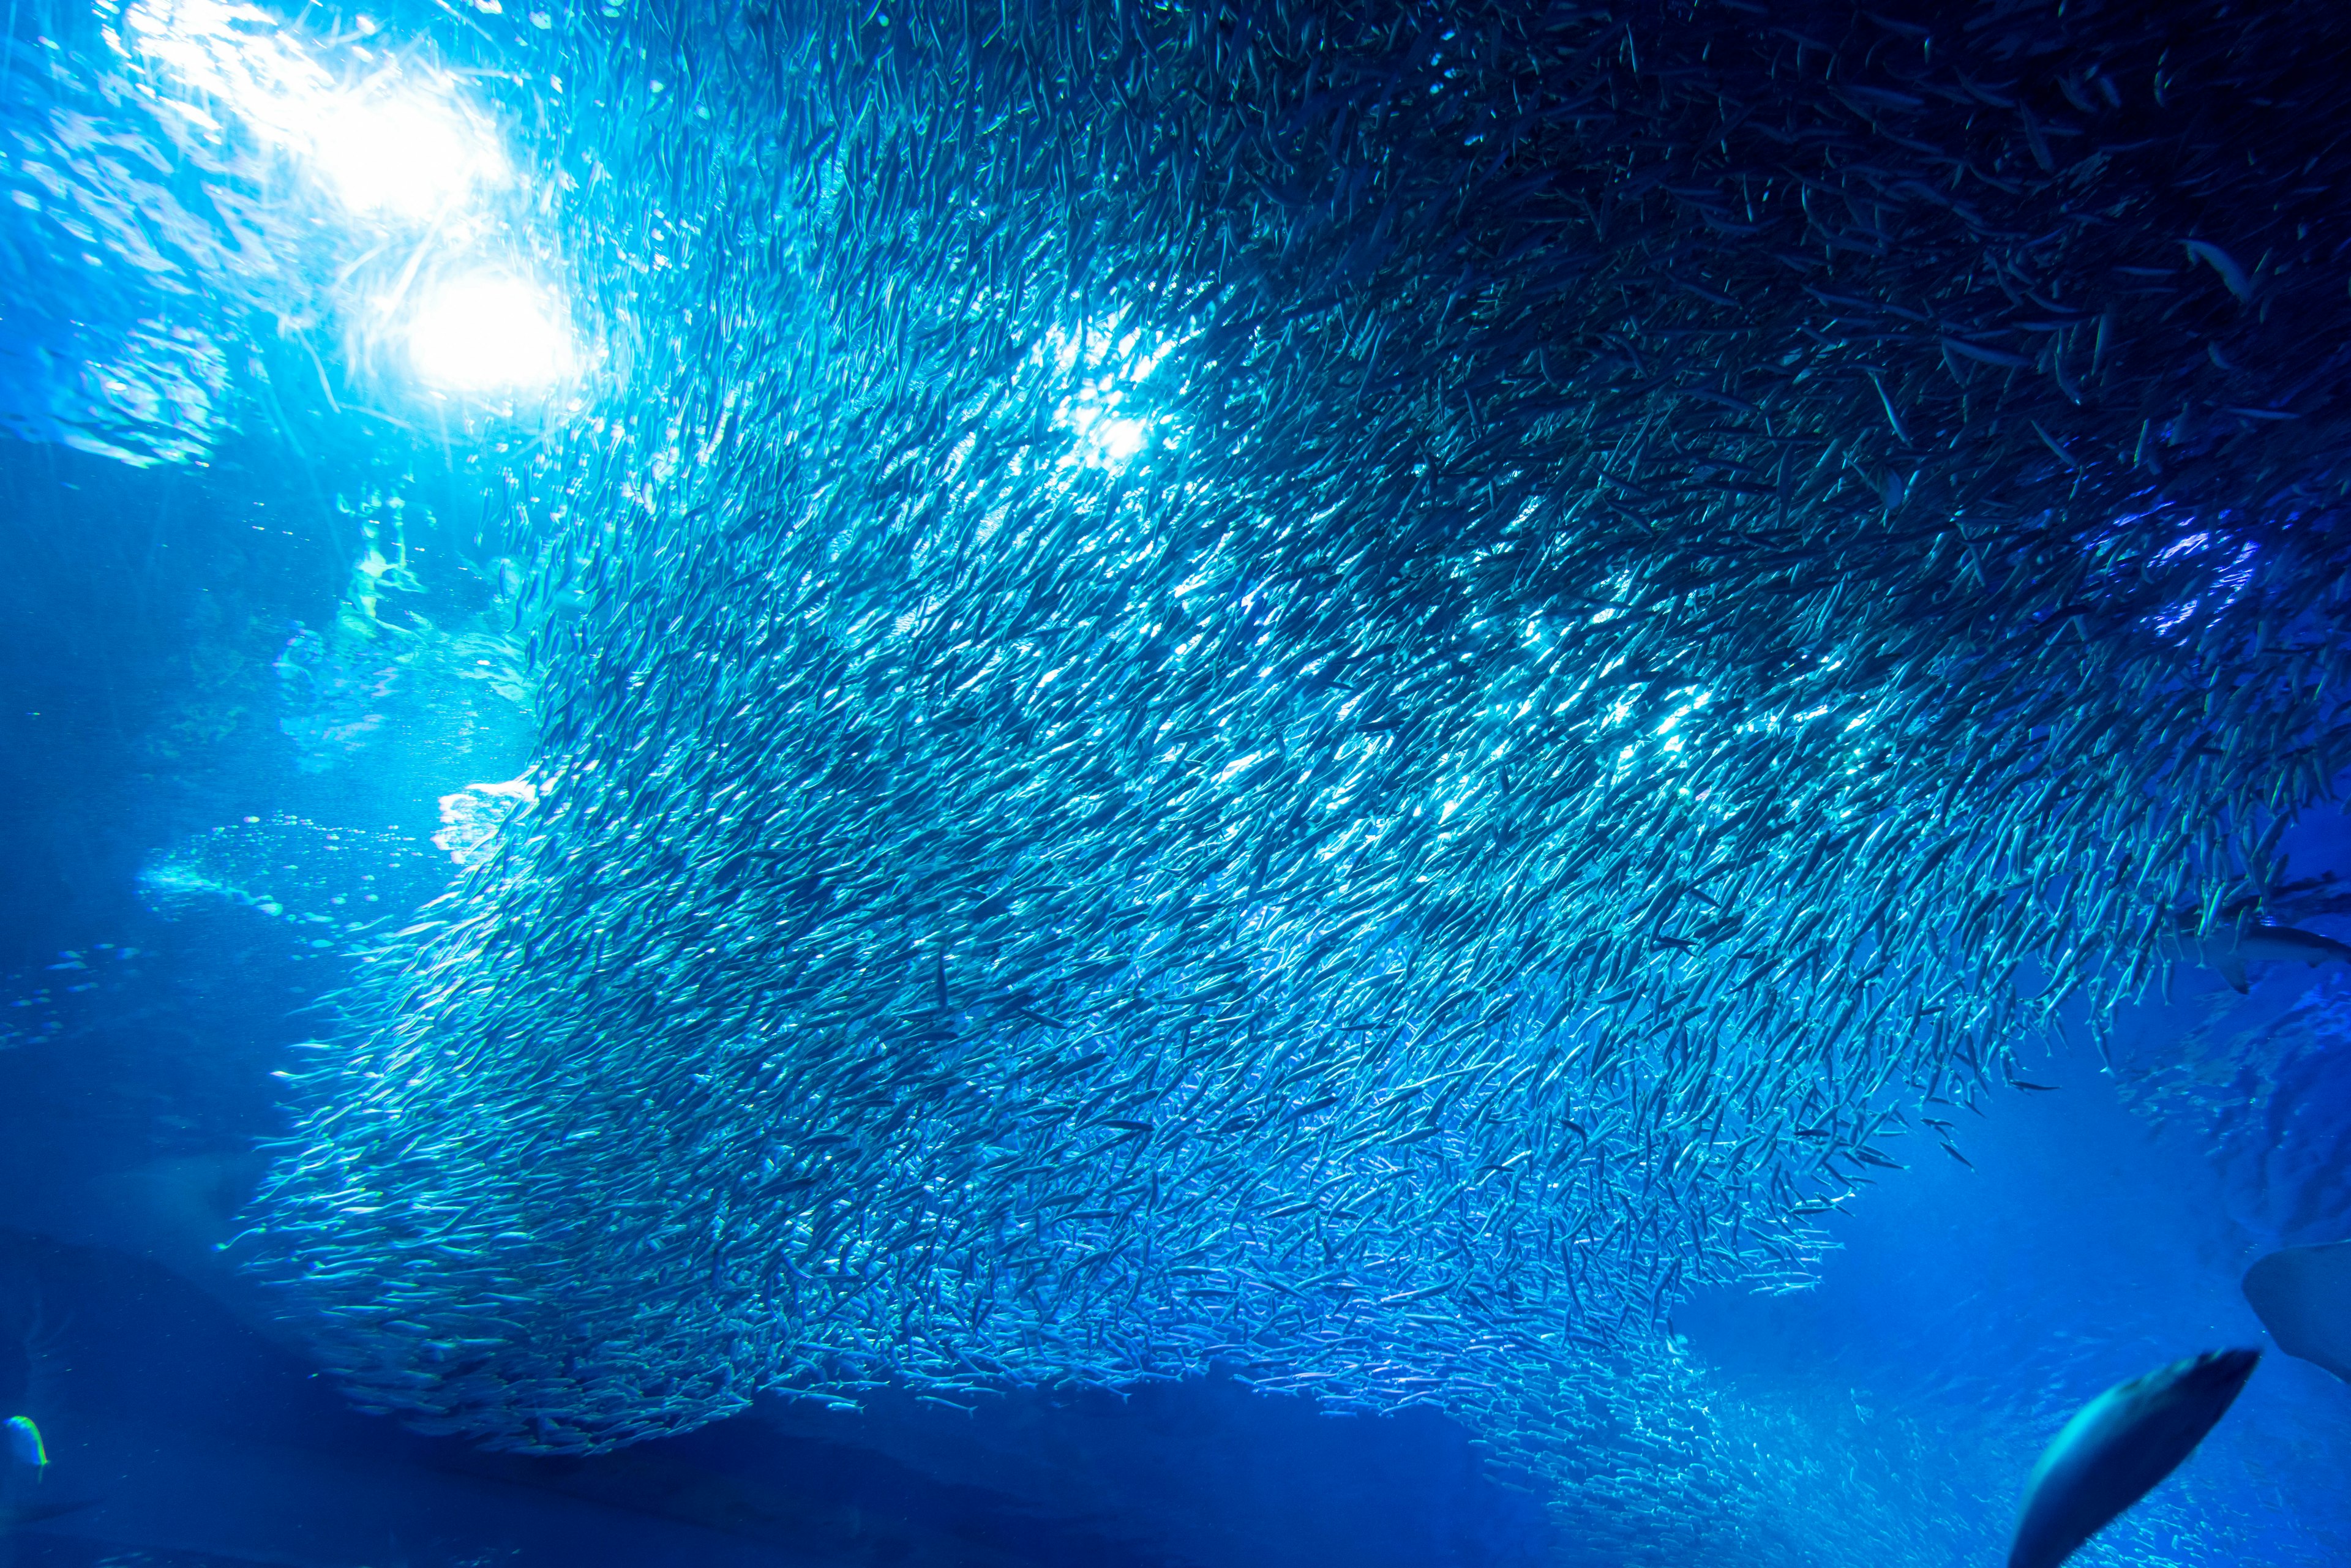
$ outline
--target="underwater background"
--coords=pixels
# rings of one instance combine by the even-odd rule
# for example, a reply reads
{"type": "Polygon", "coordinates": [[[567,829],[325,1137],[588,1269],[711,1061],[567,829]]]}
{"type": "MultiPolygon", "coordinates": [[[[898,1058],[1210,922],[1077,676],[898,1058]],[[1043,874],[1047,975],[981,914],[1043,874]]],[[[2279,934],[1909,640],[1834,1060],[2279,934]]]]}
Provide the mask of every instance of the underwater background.
{"type": "MultiPolygon", "coordinates": [[[[204,0],[10,0],[0,105],[0,1404],[42,1434],[0,1458],[0,1564],[47,1565],[1998,1563],[2043,1447],[2101,1389],[2205,1349],[2270,1351],[2196,1457],[2074,1559],[2136,1568],[2351,1563],[2351,1386],[2271,1341],[2239,1281],[2264,1255],[2351,1239],[2350,524],[2351,18],[2323,4],[1503,5],[460,3],[297,8],[204,0]]],[[[2311,1306],[2350,1354],[2351,1301],[2311,1306]]]]}

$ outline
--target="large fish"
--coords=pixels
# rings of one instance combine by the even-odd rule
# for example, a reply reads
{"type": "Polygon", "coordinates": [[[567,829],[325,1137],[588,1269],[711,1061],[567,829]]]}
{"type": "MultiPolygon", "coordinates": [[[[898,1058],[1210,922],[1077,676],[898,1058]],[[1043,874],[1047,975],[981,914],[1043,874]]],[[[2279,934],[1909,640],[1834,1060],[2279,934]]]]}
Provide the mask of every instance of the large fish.
{"type": "Polygon", "coordinates": [[[2189,1456],[2231,1404],[2260,1359],[2257,1350],[2227,1350],[2189,1357],[2111,1388],[2082,1408],[2052,1442],[2032,1475],[2008,1559],[2008,1568],[2054,1568],[2174,1470],[2189,1456]]]}
{"type": "Polygon", "coordinates": [[[2351,1240],[2322,1245],[2289,1248],[2259,1259],[2241,1280],[2243,1293],[2281,1350],[2323,1367],[2351,1383],[2351,1240]]]}
{"type": "Polygon", "coordinates": [[[96,1499],[75,1499],[30,1501],[0,1501],[0,1535],[46,1523],[92,1507],[96,1499]]]}
{"type": "Polygon", "coordinates": [[[2194,946],[2204,964],[2219,971],[2232,988],[2242,995],[2250,989],[2247,964],[2298,962],[2312,967],[2332,964],[2351,963],[2351,946],[2317,933],[2281,925],[2253,924],[2240,929],[2216,930],[2194,946]]]}

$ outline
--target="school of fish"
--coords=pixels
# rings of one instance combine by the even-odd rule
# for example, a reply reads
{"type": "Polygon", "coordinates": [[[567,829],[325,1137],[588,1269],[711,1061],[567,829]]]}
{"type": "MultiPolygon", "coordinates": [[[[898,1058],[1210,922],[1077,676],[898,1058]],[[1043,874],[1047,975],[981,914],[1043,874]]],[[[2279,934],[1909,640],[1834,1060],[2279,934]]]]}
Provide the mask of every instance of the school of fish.
{"type": "Polygon", "coordinates": [[[360,1404],[505,1448],[586,1453],[701,1425],[775,1390],[840,1402],[887,1385],[966,1406],[1005,1385],[1124,1383],[1218,1367],[1349,1410],[1440,1403],[1642,1560],[1674,1561],[1707,1531],[1697,1417],[1656,1399],[1662,1312],[1699,1283],[1803,1280],[1822,1213],[1891,1163],[1960,1156],[1954,1117],[2011,1082],[2016,1045],[2144,990],[2195,943],[2285,951],[2279,837],[2350,760],[2346,383],[2351,360],[2343,16],[2298,0],[2189,28],[2120,5],[1591,5],[684,4],[622,16],[569,11],[484,45],[560,186],[558,251],[627,405],[559,423],[514,455],[500,514],[538,578],[540,748],[513,810],[455,891],[380,951],[315,1065],[244,1244],[360,1404]]]}

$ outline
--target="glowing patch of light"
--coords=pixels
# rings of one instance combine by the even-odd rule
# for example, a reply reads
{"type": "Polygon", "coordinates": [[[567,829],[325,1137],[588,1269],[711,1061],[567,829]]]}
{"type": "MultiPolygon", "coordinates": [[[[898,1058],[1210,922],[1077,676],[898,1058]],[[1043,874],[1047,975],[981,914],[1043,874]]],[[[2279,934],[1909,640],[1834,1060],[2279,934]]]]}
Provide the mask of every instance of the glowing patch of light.
{"type": "Polygon", "coordinates": [[[317,122],[310,152],[347,204],[360,212],[385,212],[406,219],[426,218],[463,205],[475,192],[503,183],[507,172],[503,158],[486,132],[447,102],[423,94],[412,93],[339,102],[317,122]]]}
{"type": "MultiPolygon", "coordinates": [[[[450,83],[435,77],[411,78],[387,60],[365,81],[346,84],[261,8],[223,0],[140,0],[124,14],[123,29],[132,51],[166,69],[183,85],[230,107],[260,135],[310,162],[316,171],[350,210],[416,222],[452,213],[509,179],[510,170],[491,130],[457,100],[450,83]]],[[[190,114],[200,124],[211,121],[198,110],[190,114]]]]}
{"type": "MultiPolygon", "coordinates": [[[[2231,557],[2213,573],[2207,591],[2176,602],[2151,618],[2158,633],[2172,635],[2208,607],[2216,615],[2234,604],[2250,583],[2258,547],[2252,540],[2241,541],[2231,557]]],[[[2155,556],[2158,565],[2168,565],[2223,550],[2231,541],[2227,537],[2204,529],[2182,536],[2155,556]]]]}
{"type": "Polygon", "coordinates": [[[1263,751],[1252,751],[1227,765],[1215,778],[1215,782],[1222,784],[1268,754],[1263,751]]]}
{"type": "Polygon", "coordinates": [[[567,378],[575,368],[576,355],[557,301],[524,279],[504,273],[469,273],[441,285],[423,298],[407,327],[408,357],[418,376],[428,384],[451,392],[496,392],[545,387],[567,378]]]}
{"type": "Polygon", "coordinates": [[[2168,564],[2178,559],[2203,552],[2212,543],[2212,535],[2208,531],[2200,530],[2182,536],[2157,553],[2155,559],[2158,564],[2168,564]]]}
{"type": "Polygon", "coordinates": [[[1122,465],[1141,451],[1148,440],[1150,427],[1139,420],[1114,418],[1099,421],[1088,434],[1107,464],[1122,465]]]}
{"type": "Polygon", "coordinates": [[[1060,462],[1061,466],[1120,470],[1155,446],[1175,446],[1178,442],[1168,419],[1151,417],[1140,408],[1139,390],[1179,343],[1178,338],[1162,338],[1146,345],[1140,329],[1122,329],[1120,317],[1071,333],[1056,331],[1049,336],[1041,355],[1048,365],[1061,375],[1078,378],[1076,389],[1057,405],[1052,424],[1076,437],[1074,449],[1060,462]]]}

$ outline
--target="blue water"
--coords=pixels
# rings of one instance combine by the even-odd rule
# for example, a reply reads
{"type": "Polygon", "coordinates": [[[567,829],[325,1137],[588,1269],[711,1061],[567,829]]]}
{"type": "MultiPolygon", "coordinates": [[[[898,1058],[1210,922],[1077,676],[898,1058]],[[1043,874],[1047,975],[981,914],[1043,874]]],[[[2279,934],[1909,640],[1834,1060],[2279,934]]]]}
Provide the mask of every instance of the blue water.
{"type": "MultiPolygon", "coordinates": [[[[1963,1165],[1920,1130],[1823,1223],[1823,1258],[1807,1278],[1707,1285],[1593,1363],[1624,1404],[1575,1395],[1575,1453],[1540,1475],[1441,1399],[1384,1414],[1255,1387],[1242,1368],[1003,1392],[967,1409],[912,1386],[869,1389],[857,1410],[756,1394],[741,1412],[679,1436],[583,1457],[487,1451],[352,1407],[298,1301],[271,1291],[235,1250],[295,1092],[386,942],[495,848],[541,729],[534,636],[578,613],[577,532],[518,530],[497,507],[512,471],[569,419],[655,441],[664,409],[571,403],[544,388],[622,374],[628,349],[579,279],[626,269],[533,228],[575,184],[577,148],[538,144],[518,82],[434,71],[434,59],[569,63],[538,12],[477,2],[403,15],[179,16],[180,54],[142,49],[129,9],[11,5],[0,118],[0,1413],[37,1419],[51,1463],[0,1469],[0,1568],[946,1565],[1510,1565],[1746,1561],[1948,1567],[1998,1563],[2032,1460],[2071,1412],[2106,1386],[2199,1350],[2267,1343],[2236,1281],[2266,1250],[2351,1239],[2351,973],[2272,967],[2243,998],[2183,964],[2170,1000],[2126,1010],[2103,1056],[2077,1015],[2068,1040],[2019,1042],[2024,1089],[1953,1112],[1963,1165]],[[426,108],[362,132],[408,155],[356,154],[331,106],[396,58],[426,108]],[[446,138],[477,135],[507,163],[432,180],[446,138]],[[225,73],[266,57],[282,68],[261,85],[225,73]]],[[[2190,1464],[2076,1559],[2114,1568],[2351,1563],[2351,1386],[2275,1352],[2190,1464]]],[[[1065,417],[1077,467],[1114,468],[1163,435],[1106,392],[1065,417]]],[[[2351,874],[2351,833],[2322,805],[2287,839],[2294,875],[2351,874]]]]}

